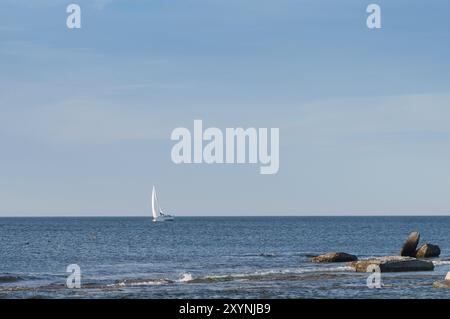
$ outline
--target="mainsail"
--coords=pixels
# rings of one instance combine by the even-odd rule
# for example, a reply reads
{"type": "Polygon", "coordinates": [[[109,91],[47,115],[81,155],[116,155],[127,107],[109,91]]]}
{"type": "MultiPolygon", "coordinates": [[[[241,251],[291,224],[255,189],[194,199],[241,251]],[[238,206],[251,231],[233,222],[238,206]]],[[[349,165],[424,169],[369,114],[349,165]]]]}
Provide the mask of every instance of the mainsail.
{"type": "Polygon", "coordinates": [[[153,185],[152,196],[152,214],[154,219],[157,219],[159,215],[159,207],[157,198],[156,193],[155,187],[153,185]]]}

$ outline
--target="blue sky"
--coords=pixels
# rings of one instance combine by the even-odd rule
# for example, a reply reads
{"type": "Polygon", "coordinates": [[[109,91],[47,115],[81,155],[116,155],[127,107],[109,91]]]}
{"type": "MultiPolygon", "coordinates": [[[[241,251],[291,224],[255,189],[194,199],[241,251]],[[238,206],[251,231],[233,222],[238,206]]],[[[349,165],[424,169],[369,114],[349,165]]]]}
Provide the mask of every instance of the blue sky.
{"type": "Polygon", "coordinates": [[[44,0],[40,1],[6,0],[0,3],[0,216],[109,215],[149,215],[151,185],[157,184],[162,207],[178,215],[438,214],[450,213],[450,59],[450,3],[443,1],[392,0],[388,1],[259,0],[79,1],[44,0]],[[202,119],[205,126],[228,127],[280,127],[280,171],[276,176],[262,176],[255,165],[175,165],[170,160],[170,131],[179,126],[191,128],[195,119],[202,119]],[[366,26],[366,5],[377,2],[382,7],[382,30],[369,30],[366,26]],[[66,5],[76,3],[82,7],[82,30],[66,29],[66,5]]]}

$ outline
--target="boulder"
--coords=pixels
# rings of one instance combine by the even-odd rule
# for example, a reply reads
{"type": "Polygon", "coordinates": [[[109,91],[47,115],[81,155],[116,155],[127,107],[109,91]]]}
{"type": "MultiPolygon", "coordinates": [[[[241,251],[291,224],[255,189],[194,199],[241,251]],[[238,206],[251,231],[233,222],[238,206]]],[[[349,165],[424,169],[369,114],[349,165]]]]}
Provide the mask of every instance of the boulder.
{"type": "Polygon", "coordinates": [[[445,279],[446,281],[450,281],[450,271],[449,271],[446,276],[445,279]]]}
{"type": "Polygon", "coordinates": [[[357,272],[367,272],[367,268],[371,265],[376,265],[380,267],[381,272],[399,272],[422,271],[430,271],[434,270],[434,264],[430,261],[420,260],[412,257],[390,256],[386,256],[388,257],[383,257],[367,259],[349,263],[349,266],[353,267],[357,272]]]}
{"type": "Polygon", "coordinates": [[[400,252],[400,256],[415,257],[416,253],[416,249],[420,239],[420,233],[418,232],[412,232],[410,234],[405,242],[402,247],[400,252]]]}
{"type": "Polygon", "coordinates": [[[428,244],[424,244],[417,250],[416,254],[416,258],[428,258],[437,257],[440,255],[441,251],[440,247],[436,245],[428,244]]]}
{"type": "Polygon", "coordinates": [[[358,259],[356,256],[349,254],[341,252],[329,252],[329,253],[322,255],[317,256],[313,258],[312,259],[313,262],[318,263],[325,263],[344,262],[357,261],[358,259]]]}

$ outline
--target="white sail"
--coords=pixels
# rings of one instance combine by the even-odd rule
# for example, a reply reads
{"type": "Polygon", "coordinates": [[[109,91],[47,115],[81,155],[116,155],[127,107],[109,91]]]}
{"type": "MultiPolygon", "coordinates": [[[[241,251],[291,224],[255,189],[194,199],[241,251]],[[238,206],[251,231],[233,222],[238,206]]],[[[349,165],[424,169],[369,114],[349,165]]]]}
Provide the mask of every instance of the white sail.
{"type": "Polygon", "coordinates": [[[156,195],[156,191],[154,186],[153,185],[152,196],[152,211],[153,219],[157,219],[159,215],[159,207],[156,195]]]}
{"type": "Polygon", "coordinates": [[[152,195],[152,212],[153,220],[154,222],[165,221],[173,221],[174,217],[170,215],[166,214],[161,210],[157,196],[155,186],[153,186],[152,195]]]}

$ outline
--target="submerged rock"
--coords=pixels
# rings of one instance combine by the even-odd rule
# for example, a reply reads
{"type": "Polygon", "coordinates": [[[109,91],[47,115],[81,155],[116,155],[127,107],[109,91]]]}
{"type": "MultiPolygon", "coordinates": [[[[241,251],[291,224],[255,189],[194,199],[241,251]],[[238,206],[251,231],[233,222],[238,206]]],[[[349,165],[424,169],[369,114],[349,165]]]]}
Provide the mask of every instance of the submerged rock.
{"type": "Polygon", "coordinates": [[[353,267],[358,272],[367,272],[367,268],[371,265],[376,265],[380,267],[381,272],[399,272],[422,271],[430,271],[434,270],[434,266],[432,262],[423,260],[419,260],[415,258],[411,257],[391,256],[383,257],[362,260],[358,261],[349,263],[349,266],[353,267]]]}
{"type": "Polygon", "coordinates": [[[418,245],[420,238],[420,233],[418,232],[412,232],[410,234],[405,242],[402,247],[400,253],[401,256],[414,257],[415,257],[416,253],[416,249],[418,245]]]}
{"type": "Polygon", "coordinates": [[[448,272],[446,276],[444,281],[437,281],[433,283],[433,287],[436,288],[450,288],[450,272],[448,272]]]}
{"type": "Polygon", "coordinates": [[[417,250],[416,254],[416,258],[426,258],[437,257],[440,255],[441,251],[440,247],[436,245],[428,244],[424,244],[417,250]]]}
{"type": "Polygon", "coordinates": [[[449,289],[450,287],[450,281],[444,280],[446,281],[437,281],[433,283],[433,287],[436,288],[445,288],[449,289]]]}
{"type": "Polygon", "coordinates": [[[344,262],[357,261],[358,259],[356,256],[349,254],[341,252],[329,252],[329,253],[322,255],[317,256],[312,258],[312,261],[316,263],[325,263],[344,262]]]}

